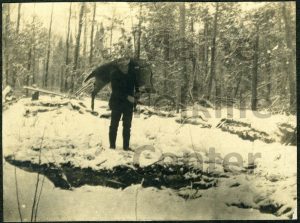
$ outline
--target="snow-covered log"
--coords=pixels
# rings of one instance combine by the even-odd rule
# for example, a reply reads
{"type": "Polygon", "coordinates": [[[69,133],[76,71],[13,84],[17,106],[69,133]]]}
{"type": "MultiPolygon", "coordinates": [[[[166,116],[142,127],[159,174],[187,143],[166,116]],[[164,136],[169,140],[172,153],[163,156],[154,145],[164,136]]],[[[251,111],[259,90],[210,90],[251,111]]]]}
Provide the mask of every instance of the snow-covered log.
{"type": "Polygon", "coordinates": [[[275,139],[273,138],[267,133],[263,131],[258,130],[252,127],[251,128],[251,124],[237,120],[223,118],[216,127],[221,129],[223,131],[229,132],[229,133],[238,135],[241,138],[245,140],[255,141],[256,140],[260,140],[269,143],[275,142],[275,139]]]}
{"type": "Polygon", "coordinates": [[[297,145],[297,127],[292,125],[288,123],[279,123],[278,126],[278,130],[279,130],[277,134],[279,135],[281,139],[281,143],[288,145],[297,145]]]}
{"type": "Polygon", "coordinates": [[[64,97],[65,97],[67,96],[59,93],[54,92],[39,88],[35,87],[24,86],[23,88],[28,90],[41,92],[42,93],[53,95],[64,97]]]}
{"type": "Polygon", "coordinates": [[[2,101],[4,102],[6,97],[7,97],[8,94],[12,92],[12,90],[10,86],[8,85],[7,85],[2,92],[2,101]]]}

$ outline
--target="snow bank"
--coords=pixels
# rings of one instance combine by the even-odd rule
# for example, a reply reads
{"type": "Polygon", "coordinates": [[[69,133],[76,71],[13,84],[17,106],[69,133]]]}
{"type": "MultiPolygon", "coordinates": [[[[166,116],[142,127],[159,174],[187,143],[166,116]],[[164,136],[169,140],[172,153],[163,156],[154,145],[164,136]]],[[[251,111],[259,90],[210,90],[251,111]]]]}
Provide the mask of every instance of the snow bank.
{"type": "MultiPolygon", "coordinates": [[[[60,165],[66,163],[82,168],[103,169],[111,169],[117,166],[132,166],[137,163],[142,167],[148,166],[158,161],[163,157],[164,163],[172,163],[181,157],[188,156],[194,158],[194,162],[198,165],[197,160],[200,155],[203,160],[202,167],[204,171],[209,171],[210,163],[214,162],[214,172],[227,175],[230,177],[218,179],[218,186],[205,190],[195,191],[197,199],[189,201],[188,205],[190,209],[200,201],[202,210],[205,206],[214,207],[212,211],[206,209],[202,214],[206,213],[214,219],[231,218],[228,213],[234,213],[237,207],[242,213],[241,208],[252,208],[286,218],[291,216],[296,205],[296,197],[297,153],[296,146],[286,146],[277,142],[268,144],[257,140],[253,142],[243,140],[237,136],[216,128],[221,119],[228,116],[237,118],[273,136],[277,130],[277,123],[291,123],[295,126],[296,120],[293,116],[274,115],[264,119],[258,117],[250,111],[246,111],[246,118],[239,116],[241,111],[234,109],[228,114],[228,110],[221,110],[221,115],[212,109],[202,112],[203,119],[213,127],[209,128],[201,128],[196,125],[182,125],[176,122],[180,115],[173,117],[165,118],[154,115],[150,117],[144,114],[135,115],[133,121],[131,143],[136,152],[124,152],[119,146],[116,151],[108,149],[108,137],[109,119],[103,119],[93,115],[86,110],[90,107],[90,99],[85,99],[80,103],[74,99],[71,103],[78,105],[79,109],[71,104],[56,97],[41,97],[42,103],[32,104],[29,99],[22,99],[3,113],[3,152],[5,157],[12,156],[17,160],[29,161],[35,163],[60,165]],[[232,165],[229,172],[224,167],[224,159],[231,157],[234,161],[237,157],[242,159],[242,163],[238,165],[232,165]],[[54,109],[43,112],[37,111],[33,116],[31,111],[25,112],[29,109],[36,109],[41,106],[45,108],[49,104],[61,104],[54,109]],[[227,209],[223,216],[218,215],[218,206],[222,206],[221,210],[227,209]],[[213,150],[216,154],[213,162],[208,158],[213,150]],[[256,155],[257,159],[252,160],[248,157],[256,155]],[[137,151],[142,153],[137,157],[137,151]],[[210,116],[203,114],[209,112],[210,116]],[[38,159],[41,152],[41,160],[38,159]],[[251,172],[248,166],[252,167],[251,172]]],[[[99,115],[107,113],[107,102],[96,101],[96,110],[99,115]]],[[[120,124],[117,141],[117,145],[122,145],[122,129],[120,124]]],[[[180,216],[188,219],[195,219],[196,214],[191,216],[180,216]]],[[[180,200],[178,204],[182,209],[182,198],[175,198],[180,200]]],[[[191,189],[187,189],[187,193],[195,192],[191,189]]],[[[170,216],[171,209],[166,213],[170,216]]],[[[164,196],[159,191],[158,196],[164,196]]],[[[165,201],[170,201],[165,198],[160,198],[165,201]]],[[[192,115],[193,111],[187,111],[192,115]]],[[[181,192],[183,197],[185,192],[181,192]]]]}

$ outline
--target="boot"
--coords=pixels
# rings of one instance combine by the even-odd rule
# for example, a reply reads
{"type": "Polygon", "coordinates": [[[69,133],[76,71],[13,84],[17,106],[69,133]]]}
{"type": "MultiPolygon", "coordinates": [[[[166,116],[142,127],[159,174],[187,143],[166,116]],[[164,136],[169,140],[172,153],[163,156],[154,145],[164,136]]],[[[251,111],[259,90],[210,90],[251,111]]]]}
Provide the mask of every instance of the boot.
{"type": "Polygon", "coordinates": [[[117,132],[110,128],[109,135],[110,148],[113,149],[117,148],[116,147],[116,142],[117,132]]]}
{"type": "Polygon", "coordinates": [[[126,151],[131,151],[129,150],[133,151],[132,150],[129,146],[130,138],[130,132],[126,129],[124,130],[123,128],[123,149],[126,151]]]}

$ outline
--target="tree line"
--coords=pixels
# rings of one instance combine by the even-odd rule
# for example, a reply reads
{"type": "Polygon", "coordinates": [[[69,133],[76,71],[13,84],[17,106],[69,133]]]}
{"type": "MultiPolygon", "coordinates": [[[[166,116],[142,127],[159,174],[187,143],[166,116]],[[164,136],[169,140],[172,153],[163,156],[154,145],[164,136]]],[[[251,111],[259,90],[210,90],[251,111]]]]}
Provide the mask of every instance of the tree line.
{"type": "Polygon", "coordinates": [[[128,3],[131,14],[131,29],[126,28],[123,18],[113,10],[111,15],[105,23],[95,15],[101,12],[101,5],[107,3],[70,3],[68,8],[68,21],[65,25],[66,35],[57,35],[53,26],[53,5],[49,24],[44,24],[37,14],[33,14],[30,21],[25,21],[22,10],[22,3],[14,4],[13,9],[11,4],[3,4],[2,18],[3,22],[2,34],[3,42],[3,86],[10,85],[16,90],[21,89],[23,85],[30,85],[35,84],[41,87],[62,92],[73,92],[80,87],[86,72],[107,61],[127,55],[131,55],[137,58],[145,58],[152,64],[155,88],[159,94],[176,95],[178,102],[185,106],[200,98],[204,98],[214,102],[217,107],[231,104],[254,110],[273,107],[275,111],[283,111],[296,112],[295,29],[295,6],[294,2],[274,3],[266,3],[260,8],[249,10],[243,10],[242,3],[166,3],[162,2],[128,3]],[[17,17],[16,21],[11,19],[11,10],[16,11],[17,17]],[[72,33],[72,21],[76,21],[75,33],[72,33]],[[120,34],[118,40],[114,41],[117,30],[120,34]]]}

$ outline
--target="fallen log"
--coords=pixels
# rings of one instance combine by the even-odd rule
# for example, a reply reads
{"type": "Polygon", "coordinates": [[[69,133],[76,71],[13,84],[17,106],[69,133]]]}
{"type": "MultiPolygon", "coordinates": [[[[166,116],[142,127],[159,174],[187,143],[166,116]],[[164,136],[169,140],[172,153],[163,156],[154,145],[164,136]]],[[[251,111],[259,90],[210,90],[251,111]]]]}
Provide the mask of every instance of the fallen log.
{"type": "Polygon", "coordinates": [[[35,87],[24,86],[23,88],[29,90],[36,92],[39,92],[47,94],[60,96],[63,97],[67,97],[66,95],[50,91],[35,87]]]}
{"type": "Polygon", "coordinates": [[[2,92],[2,96],[4,102],[6,98],[12,91],[11,87],[9,85],[7,86],[6,86],[2,92]]]}
{"type": "Polygon", "coordinates": [[[272,143],[276,140],[267,133],[263,131],[261,131],[252,127],[250,123],[243,122],[238,120],[222,118],[216,127],[221,129],[223,131],[228,132],[232,134],[238,135],[241,138],[245,140],[255,141],[256,140],[260,140],[266,143],[272,143]]]}
{"type": "Polygon", "coordinates": [[[9,106],[10,105],[18,101],[21,97],[20,98],[16,98],[14,94],[13,89],[8,85],[7,85],[2,92],[2,106],[3,104],[2,109],[4,110],[8,108],[9,106]]]}
{"type": "Polygon", "coordinates": [[[139,114],[140,113],[148,116],[156,115],[162,117],[175,117],[175,115],[171,112],[159,110],[157,110],[150,108],[145,107],[141,108],[137,110],[139,114]]]}
{"type": "Polygon", "coordinates": [[[297,127],[292,125],[288,123],[279,123],[278,125],[278,129],[277,136],[278,134],[281,140],[281,143],[285,145],[292,145],[296,146],[297,144],[297,127]]]}
{"type": "Polygon", "coordinates": [[[189,117],[183,118],[184,117],[176,119],[175,120],[176,122],[180,124],[188,124],[197,125],[201,127],[202,128],[210,128],[212,127],[211,124],[205,122],[199,118],[197,117],[189,117]]]}

